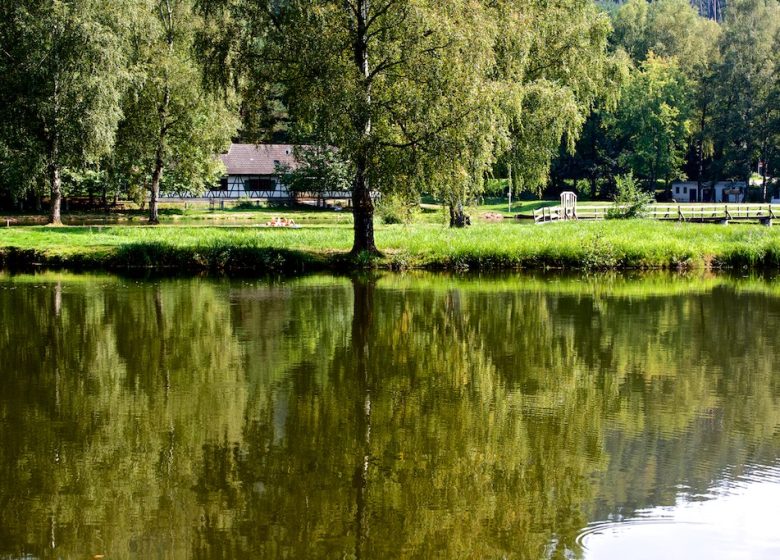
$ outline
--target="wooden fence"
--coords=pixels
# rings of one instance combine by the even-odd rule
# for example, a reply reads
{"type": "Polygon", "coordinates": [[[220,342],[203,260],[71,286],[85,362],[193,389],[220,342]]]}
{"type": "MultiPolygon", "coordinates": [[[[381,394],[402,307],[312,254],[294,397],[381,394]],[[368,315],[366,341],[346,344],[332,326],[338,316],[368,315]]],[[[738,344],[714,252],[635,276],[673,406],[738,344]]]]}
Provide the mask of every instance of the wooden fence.
{"type": "MultiPolygon", "coordinates": [[[[756,221],[770,225],[772,221],[780,211],[780,205],[766,204],[722,204],[649,204],[643,216],[649,219],[700,222],[756,221]]],[[[606,218],[609,212],[626,206],[617,207],[611,203],[602,205],[577,205],[572,215],[567,216],[562,206],[547,207],[538,209],[533,212],[535,223],[544,223],[569,219],[588,220],[602,220],[606,218]]]]}

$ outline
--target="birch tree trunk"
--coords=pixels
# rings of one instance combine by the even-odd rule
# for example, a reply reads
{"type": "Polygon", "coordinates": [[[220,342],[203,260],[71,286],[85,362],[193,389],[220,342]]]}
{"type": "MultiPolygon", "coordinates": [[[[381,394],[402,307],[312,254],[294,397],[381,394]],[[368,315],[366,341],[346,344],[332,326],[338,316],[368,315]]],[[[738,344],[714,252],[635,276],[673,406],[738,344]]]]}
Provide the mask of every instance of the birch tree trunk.
{"type": "Polygon", "coordinates": [[[49,225],[61,225],[61,203],[62,199],[59,134],[58,122],[59,118],[59,97],[60,93],[59,88],[59,77],[55,76],[54,81],[53,104],[53,113],[48,134],[49,136],[49,177],[51,193],[51,197],[49,221],[49,225]]]}
{"type": "MultiPolygon", "coordinates": [[[[158,107],[159,129],[155,159],[155,165],[153,170],[151,186],[149,214],[149,224],[155,225],[159,224],[159,218],[158,203],[160,191],[160,184],[164,168],[165,142],[169,127],[168,119],[171,96],[170,78],[166,67],[163,76],[164,84],[162,98],[158,107]]],[[[164,0],[159,5],[160,15],[166,30],[166,41],[169,53],[173,53],[174,47],[174,25],[173,8],[169,0],[164,0]]]]}
{"type": "Polygon", "coordinates": [[[373,222],[374,206],[371,197],[368,168],[370,164],[370,156],[372,136],[372,127],[371,112],[372,108],[371,87],[371,73],[369,63],[369,36],[368,29],[370,0],[358,0],[355,12],[357,21],[354,45],[354,60],[360,71],[363,82],[363,111],[356,123],[360,139],[360,144],[355,163],[356,168],[352,196],[354,224],[354,238],[351,253],[355,255],[364,252],[379,254],[375,244],[373,222]]]}

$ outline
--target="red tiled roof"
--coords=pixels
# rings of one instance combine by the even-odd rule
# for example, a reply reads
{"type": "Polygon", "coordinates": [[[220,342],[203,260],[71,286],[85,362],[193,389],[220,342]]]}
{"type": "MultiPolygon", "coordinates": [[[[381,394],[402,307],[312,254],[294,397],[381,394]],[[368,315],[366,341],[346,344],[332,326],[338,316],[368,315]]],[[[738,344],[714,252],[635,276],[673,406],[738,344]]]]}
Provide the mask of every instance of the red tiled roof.
{"type": "Polygon", "coordinates": [[[228,175],[275,175],[275,162],[295,167],[297,163],[293,154],[293,145],[285,144],[231,144],[228,153],[219,156],[226,167],[228,175]]]}

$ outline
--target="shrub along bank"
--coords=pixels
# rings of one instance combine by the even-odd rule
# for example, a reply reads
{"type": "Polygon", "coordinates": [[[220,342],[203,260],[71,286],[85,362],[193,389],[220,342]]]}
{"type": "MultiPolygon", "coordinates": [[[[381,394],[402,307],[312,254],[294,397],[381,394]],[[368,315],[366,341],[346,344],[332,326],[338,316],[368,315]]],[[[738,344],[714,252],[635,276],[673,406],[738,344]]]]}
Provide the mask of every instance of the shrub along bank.
{"type": "Polygon", "coordinates": [[[299,229],[251,227],[195,227],[173,226],[141,227],[13,227],[0,229],[0,265],[8,268],[36,266],[114,270],[128,268],[170,269],[184,271],[217,271],[298,272],[327,269],[347,269],[370,267],[397,269],[418,268],[452,270],[543,269],[597,269],[780,268],[780,229],[754,225],[710,225],[633,220],[625,221],[555,223],[540,226],[505,223],[481,223],[461,231],[434,224],[377,226],[376,239],[385,256],[378,258],[348,258],[353,232],[345,227],[306,227],[299,229]]]}

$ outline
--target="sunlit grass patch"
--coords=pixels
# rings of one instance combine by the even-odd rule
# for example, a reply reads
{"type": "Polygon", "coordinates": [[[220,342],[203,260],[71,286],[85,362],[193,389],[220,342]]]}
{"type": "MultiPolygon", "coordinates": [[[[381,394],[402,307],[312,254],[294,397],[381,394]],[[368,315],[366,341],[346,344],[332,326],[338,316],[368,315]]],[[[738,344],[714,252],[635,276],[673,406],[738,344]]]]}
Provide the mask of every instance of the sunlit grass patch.
{"type": "MultiPolygon", "coordinates": [[[[662,268],[667,269],[729,267],[776,268],[780,265],[780,229],[753,225],[730,225],[674,223],[636,220],[624,221],[552,223],[541,226],[506,220],[496,223],[477,222],[467,229],[451,229],[439,223],[376,225],[376,241],[385,256],[370,261],[369,265],[388,268],[477,269],[588,269],[662,268]]],[[[22,262],[93,268],[141,267],[215,270],[252,269],[346,268],[358,264],[344,257],[352,245],[352,229],[338,225],[313,225],[295,229],[242,226],[221,227],[168,225],[153,227],[123,226],[43,227],[0,228],[0,254],[6,265],[22,262]]]]}

